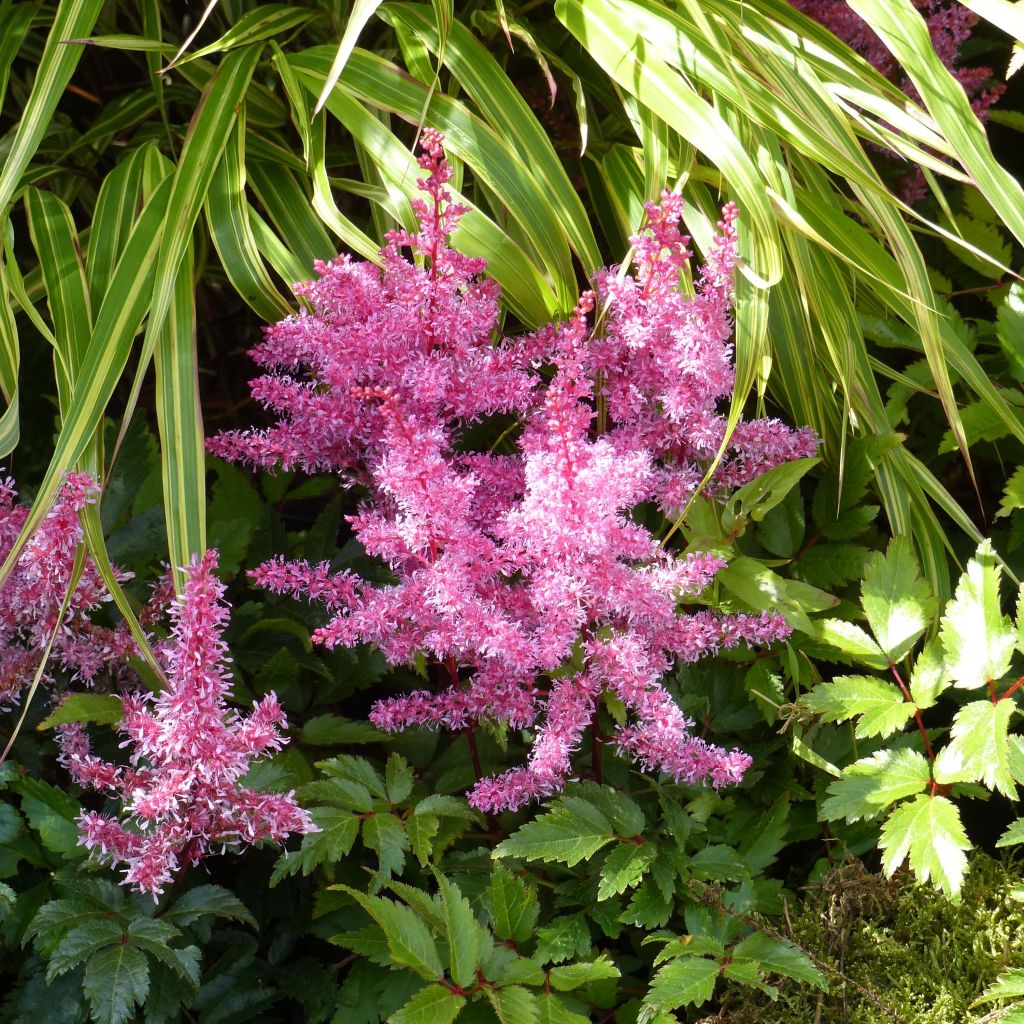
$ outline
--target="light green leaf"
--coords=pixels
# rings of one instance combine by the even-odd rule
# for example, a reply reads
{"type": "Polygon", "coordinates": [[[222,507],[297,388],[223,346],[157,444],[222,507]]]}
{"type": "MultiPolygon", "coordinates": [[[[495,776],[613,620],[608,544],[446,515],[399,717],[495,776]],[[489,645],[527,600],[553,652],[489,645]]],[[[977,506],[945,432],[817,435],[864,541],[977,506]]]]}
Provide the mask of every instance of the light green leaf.
{"type": "Polygon", "coordinates": [[[632,843],[622,843],[606,858],[601,868],[597,899],[601,901],[635,886],[639,883],[657,856],[657,847],[651,843],[645,843],[639,846],[632,843]]]}
{"type": "Polygon", "coordinates": [[[586,817],[575,811],[569,811],[559,804],[553,810],[523,825],[518,831],[498,845],[492,855],[496,858],[508,856],[521,857],[528,860],[559,861],[570,867],[590,857],[613,839],[613,830],[606,818],[595,809],[586,817]]]}
{"type": "Polygon", "coordinates": [[[120,698],[111,695],[79,693],[65,695],[58,707],[36,726],[37,730],[44,730],[68,723],[77,723],[116,724],[123,716],[123,706],[120,698]]]}
{"type": "Polygon", "coordinates": [[[434,940],[422,919],[409,908],[390,899],[368,895],[344,885],[332,887],[348,892],[378,924],[384,931],[392,958],[396,964],[408,967],[420,976],[428,980],[438,980],[443,974],[443,969],[434,940]]]}
{"type": "Polygon", "coordinates": [[[552,968],[549,973],[550,985],[558,991],[569,991],[595,981],[620,977],[621,972],[606,954],[602,954],[594,960],[587,962],[580,962],[552,968]]]}
{"type": "Polygon", "coordinates": [[[590,1018],[581,1015],[569,1010],[556,994],[548,992],[542,992],[536,996],[539,1012],[538,1024],[590,1024],[590,1018]]]}
{"type": "Polygon", "coordinates": [[[948,605],[942,621],[940,636],[946,655],[949,674],[956,686],[964,688],[976,688],[1001,678],[1009,668],[1016,640],[1010,620],[1001,612],[999,589],[1001,571],[990,542],[986,540],[978,549],[976,556],[970,561],[958,584],[953,602],[948,605]]]}
{"type": "Polygon", "coordinates": [[[886,669],[889,661],[878,645],[864,629],[851,622],[839,619],[826,619],[816,623],[818,638],[841,651],[855,661],[875,669],[886,669]]]}
{"type": "Polygon", "coordinates": [[[451,1024],[459,1014],[466,1003],[465,998],[438,984],[431,984],[420,990],[398,1011],[388,1018],[390,1024],[451,1024]]]}
{"type": "Polygon", "coordinates": [[[1024,508],[1024,464],[1015,470],[1008,479],[1001,498],[999,510],[995,513],[997,517],[1009,516],[1013,511],[1024,508]]]}
{"type": "Polygon", "coordinates": [[[337,862],[347,855],[351,849],[359,832],[360,819],[350,811],[331,807],[316,807],[309,812],[320,831],[303,836],[299,850],[286,853],[276,864],[270,878],[270,883],[273,887],[283,878],[301,871],[303,875],[308,875],[320,864],[337,862]]]}
{"type": "Polygon", "coordinates": [[[785,463],[762,474],[737,490],[729,499],[722,511],[723,531],[730,533],[737,522],[748,517],[760,523],[770,510],[776,507],[799,482],[804,475],[822,460],[815,458],[804,458],[785,463]]]}
{"type": "Polygon", "coordinates": [[[426,867],[433,853],[433,839],[438,834],[440,827],[440,820],[436,815],[425,814],[410,816],[405,822],[405,828],[408,836],[412,851],[421,865],[426,867]]]}
{"type": "Polygon", "coordinates": [[[917,658],[911,674],[909,686],[912,698],[918,707],[923,710],[935,704],[940,693],[949,687],[949,679],[942,653],[941,645],[937,639],[932,639],[926,644],[917,658]]]}
{"type": "Polygon", "coordinates": [[[700,1006],[711,998],[720,966],[717,960],[687,956],[672,961],[660,969],[654,977],[652,985],[645,999],[646,1003],[663,1010],[671,1010],[681,1006],[700,1006]]]}
{"type": "Polygon", "coordinates": [[[803,983],[812,985],[820,989],[825,989],[827,984],[823,976],[807,955],[788,942],[773,938],[761,932],[757,932],[738,943],[731,951],[733,960],[746,959],[753,961],[767,974],[783,975],[803,983]]]}
{"type": "Polygon", "coordinates": [[[385,784],[388,800],[393,804],[399,804],[407,798],[412,789],[413,779],[413,771],[404,758],[394,752],[389,755],[385,770],[385,784]]]}
{"type": "Polygon", "coordinates": [[[993,703],[988,699],[967,704],[956,712],[951,730],[951,742],[940,751],[934,765],[935,779],[941,783],[964,781],[978,781],[1012,799],[1016,799],[1017,793],[1010,767],[1010,753],[1008,743],[1009,720],[1017,709],[1013,700],[1004,700],[993,703]]]}
{"type": "Polygon", "coordinates": [[[1007,829],[997,842],[996,847],[998,848],[1016,845],[1024,844],[1024,819],[1016,819],[1007,829]]]}
{"type": "Polygon", "coordinates": [[[879,645],[892,661],[898,662],[906,655],[931,622],[935,609],[935,601],[927,582],[921,577],[919,567],[910,542],[907,538],[893,538],[885,554],[879,552],[872,556],[865,569],[862,587],[862,602],[869,624],[879,645]]]}
{"type": "Polygon", "coordinates": [[[318,114],[325,105],[330,94],[337,83],[350,57],[361,32],[380,4],[382,0],[355,0],[350,11],[346,27],[316,103],[313,113],[318,114]]]}
{"type": "Polygon", "coordinates": [[[967,861],[964,851],[971,849],[956,806],[944,797],[922,794],[896,809],[883,826],[879,842],[883,855],[883,869],[890,878],[909,855],[911,869],[921,882],[931,879],[952,899],[957,901],[967,861]]]}
{"type": "Polygon", "coordinates": [[[101,917],[89,920],[67,932],[50,955],[46,975],[48,983],[57,977],[76,967],[98,951],[108,946],[121,944],[124,935],[122,923],[115,919],[101,917]]]}
{"type": "MultiPolygon", "coordinates": [[[[1006,971],[998,977],[972,1005],[974,1006],[1001,999],[1024,997],[1024,969],[1013,968],[1006,971]]],[[[1005,1020],[1006,1018],[1001,1017],[997,1020],[1005,1020]]]]}
{"type": "Polygon", "coordinates": [[[533,993],[522,987],[514,985],[501,988],[487,988],[486,993],[501,1024],[538,1024],[539,1012],[536,999],[533,993]]]}
{"type": "Polygon", "coordinates": [[[811,711],[819,715],[826,722],[840,722],[859,717],[855,732],[858,739],[876,736],[887,737],[900,728],[913,716],[915,705],[906,701],[894,683],[868,676],[840,676],[829,682],[820,684],[802,698],[801,703],[811,711]]]}
{"type": "Polygon", "coordinates": [[[83,991],[90,1001],[93,1021],[97,1024],[123,1024],[131,1018],[136,1007],[144,1002],[149,990],[149,969],[146,957],[136,948],[129,944],[117,944],[99,952],[88,962],[82,983],[83,991]]]}
{"type": "Polygon", "coordinates": [[[826,820],[845,818],[850,822],[874,816],[897,800],[924,791],[930,780],[929,764],[923,755],[913,750],[904,749],[899,751],[882,750],[867,758],[862,759],[846,769],[841,779],[831,784],[828,789],[829,796],[821,806],[821,815],[826,820]]]}

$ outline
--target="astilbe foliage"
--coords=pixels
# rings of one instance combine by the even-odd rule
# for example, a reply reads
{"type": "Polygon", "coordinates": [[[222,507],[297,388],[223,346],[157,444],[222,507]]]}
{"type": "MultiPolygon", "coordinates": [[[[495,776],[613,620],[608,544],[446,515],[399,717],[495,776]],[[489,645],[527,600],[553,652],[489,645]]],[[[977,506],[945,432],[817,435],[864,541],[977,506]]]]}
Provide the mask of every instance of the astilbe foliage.
{"type": "Polygon", "coordinates": [[[230,689],[227,650],[221,636],[230,614],[222,599],[224,587],[215,576],[217,557],[212,551],[188,566],[186,587],[171,607],[171,635],[157,646],[157,656],[165,670],[169,685],[156,695],[140,691],[123,697],[124,715],[120,727],[132,752],[129,766],[116,766],[93,755],[84,729],[78,725],[63,727],[62,760],[77,783],[114,795],[122,802],[127,822],[91,810],[81,813],[81,843],[105,860],[126,865],[125,881],[144,892],[159,894],[181,866],[197,864],[212,847],[282,840],[291,834],[316,831],[309,816],[296,805],[293,796],[257,792],[239,783],[252,760],[282,747],[285,718],[274,693],[266,695],[247,716],[228,709],[225,699],[230,689]]]}
{"type": "MultiPolygon", "coordinates": [[[[223,433],[208,444],[219,455],[260,466],[337,471],[344,483],[364,486],[367,497],[349,522],[366,551],[389,564],[396,581],[380,586],[322,565],[272,559],[252,575],[272,591],[321,600],[334,615],[314,636],[325,646],[375,644],[394,665],[423,656],[437,668],[438,687],[378,701],[369,717],[389,732],[419,725],[466,731],[485,719],[536,730],[527,765],[477,782],[469,801],[487,812],[516,807],[560,789],[572,772],[571,759],[605,689],[623,701],[631,718],[610,740],[644,767],[689,782],[733,783],[740,779],[751,758],[704,743],[660,682],[674,662],[690,662],[728,646],[771,642],[789,634],[780,616],[681,612],[679,601],[700,594],[724,563],[708,553],[679,555],[666,550],[630,513],[643,501],[678,514],[725,436],[725,421],[715,408],[734,386],[730,355],[732,278],[737,258],[734,207],[727,208],[693,296],[680,292],[680,271],[690,257],[679,229],[680,199],[667,193],[648,208],[649,230],[637,238],[635,273],[613,268],[599,275],[569,320],[518,338],[498,337],[498,287],[482,275],[485,262],[458,254],[447,243],[465,209],[451,200],[448,169],[437,132],[424,131],[417,233],[392,232],[382,252],[383,269],[345,257],[317,266],[320,279],[300,289],[312,308],[271,327],[252,355],[267,372],[252,383],[252,394],[279,419],[270,429],[223,433]],[[496,414],[514,415],[521,426],[511,455],[468,450],[466,427],[496,414]]],[[[712,483],[712,492],[735,487],[780,462],[815,452],[815,436],[768,419],[740,424],[712,483]]]]}
{"type": "MultiPolygon", "coordinates": [[[[135,647],[127,628],[110,629],[91,622],[90,615],[111,598],[92,559],[86,559],[76,585],[71,589],[77,552],[83,540],[78,512],[97,499],[98,489],[90,477],[83,473],[68,474],[56,502],[26,545],[7,580],[0,587],[0,708],[14,704],[28,681],[32,679],[52,638],[49,663],[87,682],[112,660],[122,658],[135,647]],[[68,596],[63,616],[60,609],[68,596]]],[[[7,558],[28,516],[28,509],[17,502],[14,481],[0,472],[0,564],[7,558]]]]}

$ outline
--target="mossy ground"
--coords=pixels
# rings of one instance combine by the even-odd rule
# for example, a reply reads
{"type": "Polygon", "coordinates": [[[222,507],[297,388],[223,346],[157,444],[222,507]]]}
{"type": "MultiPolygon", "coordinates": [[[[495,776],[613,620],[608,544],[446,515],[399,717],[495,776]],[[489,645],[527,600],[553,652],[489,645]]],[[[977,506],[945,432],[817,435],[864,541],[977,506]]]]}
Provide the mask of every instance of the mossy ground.
{"type": "Polygon", "coordinates": [[[954,904],[929,887],[916,885],[908,874],[890,880],[868,872],[858,861],[835,868],[821,883],[806,891],[802,905],[789,913],[781,931],[820,962],[829,979],[829,992],[822,993],[790,983],[782,984],[776,1003],[760,993],[733,986],[726,992],[722,1012],[711,1020],[720,1024],[970,1024],[993,1006],[971,1010],[970,1005],[1006,967],[1024,967],[1024,875],[1021,864],[980,854],[974,857],[959,902],[954,904]]]}

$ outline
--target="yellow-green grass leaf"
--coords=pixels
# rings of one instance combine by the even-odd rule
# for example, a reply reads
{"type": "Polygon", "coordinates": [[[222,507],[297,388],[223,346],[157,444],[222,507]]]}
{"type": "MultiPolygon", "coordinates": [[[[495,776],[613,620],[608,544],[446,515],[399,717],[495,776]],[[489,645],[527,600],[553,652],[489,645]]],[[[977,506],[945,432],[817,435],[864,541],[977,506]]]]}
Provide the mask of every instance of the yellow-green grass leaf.
{"type": "Polygon", "coordinates": [[[35,80],[0,172],[0,212],[5,211],[44,134],[50,126],[55,110],[78,63],[82,50],[80,46],[65,45],[65,40],[89,35],[103,6],[103,0],[78,0],[78,2],[58,4],[44,49],[35,72],[35,80]]]}
{"type": "MultiPolygon", "coordinates": [[[[445,133],[446,149],[473,170],[479,181],[494,193],[507,212],[510,222],[517,226],[537,254],[558,298],[560,311],[567,312],[575,305],[578,292],[567,239],[549,196],[538,183],[526,161],[507,140],[470,111],[464,103],[435,91],[428,99],[428,88],[410,77],[397,66],[376,55],[358,49],[353,52],[335,92],[341,90],[363,102],[393,112],[412,124],[418,124],[426,106],[425,123],[445,133]]],[[[294,56],[290,62],[304,80],[318,79],[324,74],[327,54],[319,47],[294,56]]]]}
{"type": "Polygon", "coordinates": [[[300,261],[304,269],[301,281],[312,277],[314,261],[331,259],[338,251],[312,208],[310,198],[294,173],[278,164],[249,160],[246,169],[250,183],[256,196],[279,236],[300,261]]]}
{"type": "Polygon", "coordinates": [[[3,31],[0,35],[0,106],[2,106],[6,91],[11,66],[39,9],[32,3],[20,3],[5,9],[4,16],[3,31]]]}
{"type": "MultiPolygon", "coordinates": [[[[544,128],[491,53],[459,21],[452,22],[446,39],[440,35],[434,22],[420,5],[402,3],[388,6],[383,12],[388,20],[407,25],[424,41],[434,54],[443,54],[444,62],[472,100],[480,113],[492,128],[507,136],[527,162],[535,178],[550,198],[571,245],[588,275],[604,264],[587,214],[576,188],[572,184],[544,128]]],[[[666,175],[661,175],[652,198],[664,187],[666,175]]]]}
{"type": "Polygon", "coordinates": [[[107,290],[113,270],[130,234],[136,215],[141,195],[143,170],[150,147],[146,146],[134,150],[109,173],[101,186],[93,212],[91,229],[86,254],[86,268],[92,304],[99,304],[107,290]]]}
{"type": "Polygon", "coordinates": [[[160,444],[164,503],[170,559],[177,591],[183,590],[185,582],[183,567],[206,550],[206,511],[204,434],[198,387],[198,368],[195,339],[195,303],[193,287],[193,257],[190,245],[178,269],[170,307],[158,337],[154,357],[156,380],[156,406],[160,444]]]}
{"type": "Polygon", "coordinates": [[[0,585],[9,576],[27,541],[46,515],[59,490],[64,473],[72,467],[86,450],[102,419],[103,413],[123,372],[135,337],[149,308],[164,218],[172,184],[168,177],[153,194],[135,225],[96,317],[88,352],[82,366],[49,464],[28,517],[0,570],[0,585]]]}
{"type": "Polygon", "coordinates": [[[81,258],[79,241],[70,210],[62,200],[52,193],[30,188],[25,192],[25,205],[30,235],[39,260],[59,357],[57,361],[57,380],[62,402],[61,415],[67,415],[67,403],[90,342],[92,318],[87,281],[81,258]]]}
{"type": "Polygon", "coordinates": [[[248,11],[217,40],[187,55],[176,59],[167,66],[166,71],[197,59],[269,39],[278,38],[316,18],[316,13],[308,9],[284,4],[265,4],[248,11]]]}
{"type": "Polygon", "coordinates": [[[330,94],[339,80],[352,53],[359,36],[374,13],[380,5],[381,0],[354,0],[344,33],[323,82],[313,113],[318,114],[324,107],[330,94]]]}
{"type": "Polygon", "coordinates": [[[742,211],[742,221],[748,221],[754,253],[753,270],[764,282],[773,283],[781,277],[782,261],[777,226],[758,171],[742,143],[718,111],[658,55],[629,19],[630,9],[601,0],[558,0],[554,8],[557,17],[600,65],[622,88],[638,99],[710,159],[725,175],[742,211]]]}
{"type": "Polygon", "coordinates": [[[992,23],[1017,40],[1024,40],[1024,8],[1018,3],[1014,3],[1009,0],[959,0],[962,4],[980,17],[992,23]]]}
{"type": "Polygon", "coordinates": [[[276,288],[263,262],[249,219],[249,207],[246,197],[245,144],[246,137],[245,108],[243,104],[208,188],[205,206],[206,224],[225,273],[240,297],[265,321],[271,322],[291,312],[291,307],[276,288]]]}
{"type": "Polygon", "coordinates": [[[1024,242],[1024,190],[1016,179],[996,161],[992,153],[983,127],[974,113],[964,90],[942,63],[935,51],[925,22],[910,0],[850,0],[850,5],[873,29],[900,63],[915,86],[926,107],[957,154],[957,158],[1018,240],[1024,242]]]}
{"type": "MultiPolygon", "coordinates": [[[[488,272],[502,287],[504,300],[526,325],[537,327],[549,321],[560,307],[554,292],[531,257],[498,225],[454,189],[452,199],[469,207],[452,239],[453,245],[464,254],[488,259],[488,272]]],[[[404,208],[403,224],[412,215],[405,196],[418,194],[416,183],[418,168],[407,147],[357,100],[336,87],[329,98],[327,108],[347,129],[377,167],[390,194],[401,198],[404,208]]],[[[304,86],[315,94],[320,78],[289,59],[304,86]]],[[[268,253],[261,242],[261,251],[268,253]]]]}
{"type": "Polygon", "coordinates": [[[19,389],[20,349],[16,324],[7,282],[7,267],[4,258],[0,255],[0,389],[6,402],[6,406],[0,419],[0,458],[7,456],[16,448],[20,438],[20,400],[19,389]]]}

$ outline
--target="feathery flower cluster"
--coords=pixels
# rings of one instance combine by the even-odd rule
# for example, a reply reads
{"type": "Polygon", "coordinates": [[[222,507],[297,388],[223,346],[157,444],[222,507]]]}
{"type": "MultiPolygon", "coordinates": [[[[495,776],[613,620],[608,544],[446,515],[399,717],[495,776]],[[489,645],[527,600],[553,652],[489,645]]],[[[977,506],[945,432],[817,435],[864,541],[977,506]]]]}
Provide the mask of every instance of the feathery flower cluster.
{"type": "MultiPolygon", "coordinates": [[[[393,232],[383,250],[383,271],[345,256],[317,267],[320,278],[300,290],[313,308],[271,327],[252,355],[267,372],[251,384],[254,397],[280,418],[272,428],[223,434],[208,443],[214,453],[258,466],[332,470],[367,489],[367,499],[349,522],[365,550],[391,566],[396,582],[379,586],[327,566],[274,559],[252,573],[261,586],[323,602],[333,615],[314,637],[325,646],[374,644],[396,665],[422,654],[438,668],[439,687],[378,701],[370,719],[385,730],[421,725],[463,731],[486,719],[536,731],[527,765],[477,783],[469,800],[484,811],[512,808],[559,790],[572,773],[571,759],[606,690],[620,698],[632,717],[609,740],[647,769],[717,786],[738,781],[751,759],[703,742],[660,682],[674,662],[690,662],[726,647],[768,643],[789,635],[780,616],[684,613],[679,601],[698,595],[724,564],[708,553],[673,555],[631,513],[642,502],[678,513],[692,494],[725,435],[725,420],[715,409],[734,387],[730,348],[736,209],[728,206],[692,297],[680,292],[680,272],[690,255],[679,229],[681,201],[668,193],[648,208],[649,230],[636,238],[636,272],[613,268],[599,275],[569,320],[521,338],[498,338],[498,290],[478,260],[462,256],[447,245],[464,209],[452,201],[440,135],[424,131],[418,233],[393,232]],[[499,413],[517,417],[516,454],[473,451],[466,440],[466,427],[499,413]],[[599,302],[600,328],[590,325],[599,302]]],[[[814,434],[763,420],[740,424],[717,473],[712,491],[727,490],[786,460],[815,453],[814,434]]]]}
{"type": "Polygon", "coordinates": [[[225,699],[229,689],[227,649],[221,637],[229,614],[221,598],[225,587],[215,578],[216,555],[211,553],[189,565],[186,588],[171,609],[172,635],[156,650],[170,683],[160,694],[132,694],[123,698],[124,716],[120,728],[134,748],[130,766],[115,766],[93,755],[84,729],[79,725],[65,726],[62,737],[62,760],[76,782],[120,797],[131,824],[94,811],[81,813],[81,843],[108,861],[126,864],[126,883],[157,896],[181,865],[196,864],[215,845],[253,844],[264,840],[281,841],[291,834],[317,830],[308,815],[296,805],[292,794],[280,795],[256,792],[238,783],[253,759],[282,747],[285,717],[273,693],[265,696],[246,717],[227,709],[225,699]]]}
{"type": "MultiPolygon", "coordinates": [[[[52,636],[51,663],[88,682],[109,661],[122,658],[135,648],[128,629],[108,629],[91,623],[88,616],[110,598],[93,560],[87,558],[81,577],[69,598],[64,618],[59,618],[62,604],[71,584],[76,552],[83,540],[78,512],[97,499],[98,489],[87,474],[69,473],[55,504],[23,550],[10,577],[0,587],[0,708],[12,706],[34,675],[52,636]]],[[[0,475],[0,564],[7,558],[28,516],[28,508],[17,503],[13,479],[0,475]]]]}

